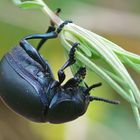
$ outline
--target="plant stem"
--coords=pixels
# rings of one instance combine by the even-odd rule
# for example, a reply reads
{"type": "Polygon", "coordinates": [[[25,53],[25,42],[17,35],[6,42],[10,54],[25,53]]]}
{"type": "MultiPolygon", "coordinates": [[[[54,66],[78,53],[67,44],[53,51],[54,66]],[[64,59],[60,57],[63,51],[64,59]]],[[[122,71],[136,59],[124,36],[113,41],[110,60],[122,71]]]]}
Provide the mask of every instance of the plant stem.
{"type": "Polygon", "coordinates": [[[45,14],[49,15],[49,16],[51,19],[56,25],[57,26],[61,25],[63,22],[63,20],[59,17],[46,5],[43,0],[34,0],[36,1],[43,4],[45,6],[41,9],[45,14]]]}

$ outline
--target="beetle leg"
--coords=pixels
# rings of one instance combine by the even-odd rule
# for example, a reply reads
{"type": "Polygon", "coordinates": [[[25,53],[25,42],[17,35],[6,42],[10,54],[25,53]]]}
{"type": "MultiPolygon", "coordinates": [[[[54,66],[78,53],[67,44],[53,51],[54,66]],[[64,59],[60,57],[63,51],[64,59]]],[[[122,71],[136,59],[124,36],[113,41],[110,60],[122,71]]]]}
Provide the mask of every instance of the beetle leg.
{"type": "Polygon", "coordinates": [[[69,79],[63,87],[65,88],[70,87],[76,87],[85,79],[86,73],[86,68],[85,67],[81,67],[74,76],[73,78],[69,79]]]}
{"type": "MultiPolygon", "coordinates": [[[[39,51],[43,45],[49,38],[44,38],[38,43],[37,47],[37,51],[39,51]]],[[[48,31],[47,29],[46,33],[54,32],[55,31],[55,27],[53,26],[49,26],[48,31]]]]}
{"type": "Polygon", "coordinates": [[[75,54],[76,48],[79,44],[80,43],[74,43],[71,49],[69,54],[69,58],[66,62],[58,72],[58,77],[60,85],[63,81],[64,81],[66,76],[65,75],[64,70],[68,67],[75,63],[76,62],[75,58],[75,54]]]}
{"type": "MultiPolygon", "coordinates": [[[[51,27],[50,25],[46,32],[47,33],[53,32],[57,29],[53,26],[55,26],[55,24],[51,19],[50,21],[51,27]]],[[[37,51],[39,51],[44,43],[46,42],[48,38],[44,38],[38,43],[37,47],[37,51]]],[[[61,11],[60,7],[59,9],[58,7],[55,12],[56,15],[59,16],[59,14],[61,11]]]]}
{"type": "Polygon", "coordinates": [[[89,87],[85,81],[84,83],[86,87],[86,88],[90,88],[89,87]]]}
{"type": "Polygon", "coordinates": [[[35,34],[24,37],[23,40],[37,39],[46,39],[57,38],[58,34],[56,32],[52,31],[48,33],[39,34],[35,34]]]}

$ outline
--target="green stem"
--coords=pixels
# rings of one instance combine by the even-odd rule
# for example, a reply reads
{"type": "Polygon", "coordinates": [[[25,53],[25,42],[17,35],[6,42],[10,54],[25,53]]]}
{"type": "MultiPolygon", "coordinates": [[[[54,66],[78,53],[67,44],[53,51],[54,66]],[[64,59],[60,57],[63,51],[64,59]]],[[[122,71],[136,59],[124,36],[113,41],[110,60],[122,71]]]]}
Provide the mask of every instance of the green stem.
{"type": "Polygon", "coordinates": [[[63,22],[62,18],[61,20],[60,17],[57,16],[47,5],[48,4],[45,4],[43,0],[34,0],[36,1],[43,4],[44,5],[42,9],[41,10],[48,16],[49,14],[49,16],[54,23],[58,26],[62,24],[63,22]]]}

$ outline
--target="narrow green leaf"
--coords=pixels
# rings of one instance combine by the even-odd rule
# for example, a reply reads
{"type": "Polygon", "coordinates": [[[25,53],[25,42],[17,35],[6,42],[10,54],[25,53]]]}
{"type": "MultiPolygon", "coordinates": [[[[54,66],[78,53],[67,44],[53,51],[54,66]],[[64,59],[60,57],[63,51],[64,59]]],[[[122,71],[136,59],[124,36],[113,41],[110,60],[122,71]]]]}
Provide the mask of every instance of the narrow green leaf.
{"type": "Polygon", "coordinates": [[[71,34],[67,32],[64,32],[66,39],[71,42],[76,42],[80,43],[79,47],[85,54],[86,55],[88,56],[86,57],[91,57],[92,55],[91,51],[89,50],[87,45],[82,41],[84,40],[77,39],[71,34]],[[83,46],[83,44],[84,44],[84,45],[83,46]]]}
{"type": "Polygon", "coordinates": [[[122,86],[127,89],[131,89],[130,88],[127,83],[124,82],[121,78],[109,71],[102,67],[99,67],[105,72],[113,79],[122,86]]]}
{"type": "Polygon", "coordinates": [[[20,8],[25,9],[38,8],[42,8],[44,5],[43,4],[36,1],[28,1],[22,2],[19,0],[13,0],[14,3],[20,8]]]}
{"type": "Polygon", "coordinates": [[[127,64],[129,66],[135,70],[136,72],[140,73],[140,64],[136,64],[134,63],[128,58],[124,56],[123,56],[125,61],[127,64]]]}
{"type": "Polygon", "coordinates": [[[37,2],[31,1],[33,2],[24,2],[18,5],[19,8],[25,9],[38,8],[42,8],[43,6],[43,5],[37,2]]]}
{"type": "MultiPolygon", "coordinates": [[[[99,40],[104,44],[110,47],[112,50],[118,57],[121,61],[123,63],[130,66],[131,67],[137,72],[138,72],[140,71],[138,67],[140,66],[137,64],[140,64],[140,56],[133,53],[127,51],[122,48],[116,44],[101,36],[96,34],[97,33],[90,32],[93,36],[94,37],[95,37],[99,40]],[[133,65],[130,65],[130,63],[128,63],[127,64],[126,59],[123,58],[129,58],[127,59],[131,60],[132,63],[131,64],[133,63],[133,65]]],[[[89,32],[88,29],[87,32],[89,32]]]]}
{"type": "MultiPolygon", "coordinates": [[[[140,130],[140,114],[139,110],[137,106],[133,104],[131,104],[134,115],[135,116],[138,127],[140,130]]],[[[135,99],[131,90],[128,90],[128,91],[130,94],[133,101],[135,102],[135,99]]]]}

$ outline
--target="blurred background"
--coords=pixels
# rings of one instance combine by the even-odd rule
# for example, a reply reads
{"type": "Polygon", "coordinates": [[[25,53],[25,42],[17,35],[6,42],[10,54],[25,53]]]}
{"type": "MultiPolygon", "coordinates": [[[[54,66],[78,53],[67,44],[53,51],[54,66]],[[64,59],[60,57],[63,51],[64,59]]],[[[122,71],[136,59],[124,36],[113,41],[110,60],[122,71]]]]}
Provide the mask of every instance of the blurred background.
{"type": "MultiPolygon", "coordinates": [[[[73,139],[84,140],[106,140],[110,139],[117,140],[140,140],[140,130],[138,130],[130,105],[126,102],[108,85],[100,78],[94,73],[88,72],[87,81],[89,85],[96,82],[102,81],[103,85],[102,87],[95,90],[92,94],[111,99],[117,99],[121,101],[121,105],[117,106],[105,104],[106,103],[93,102],[90,106],[86,114],[75,121],[64,124],[58,125],[53,125],[48,123],[42,124],[34,123],[27,120],[9,110],[0,100],[0,140],[69,140],[73,139]]],[[[127,50],[135,53],[140,55],[140,1],[138,0],[76,0],[72,0],[68,1],[64,0],[46,0],[46,2],[52,10],[54,10],[59,7],[62,8],[61,16],[63,20],[67,19],[72,20],[77,24],[96,33],[103,36],[119,45],[127,50]]],[[[19,9],[9,0],[0,0],[0,60],[4,54],[16,45],[21,38],[29,34],[40,33],[44,33],[49,25],[49,18],[38,10],[26,10],[26,11],[19,9]]],[[[65,60],[64,50],[58,39],[53,39],[55,40],[50,40],[46,43],[40,53],[48,60],[52,67],[52,68],[57,79],[57,70],[62,66],[66,59],[65,60]]],[[[140,77],[134,73],[131,69],[128,69],[139,86],[140,84],[140,77]]],[[[67,79],[72,76],[70,72],[71,71],[67,71],[67,79]]],[[[35,47],[37,42],[35,40],[33,43],[35,47]]]]}

